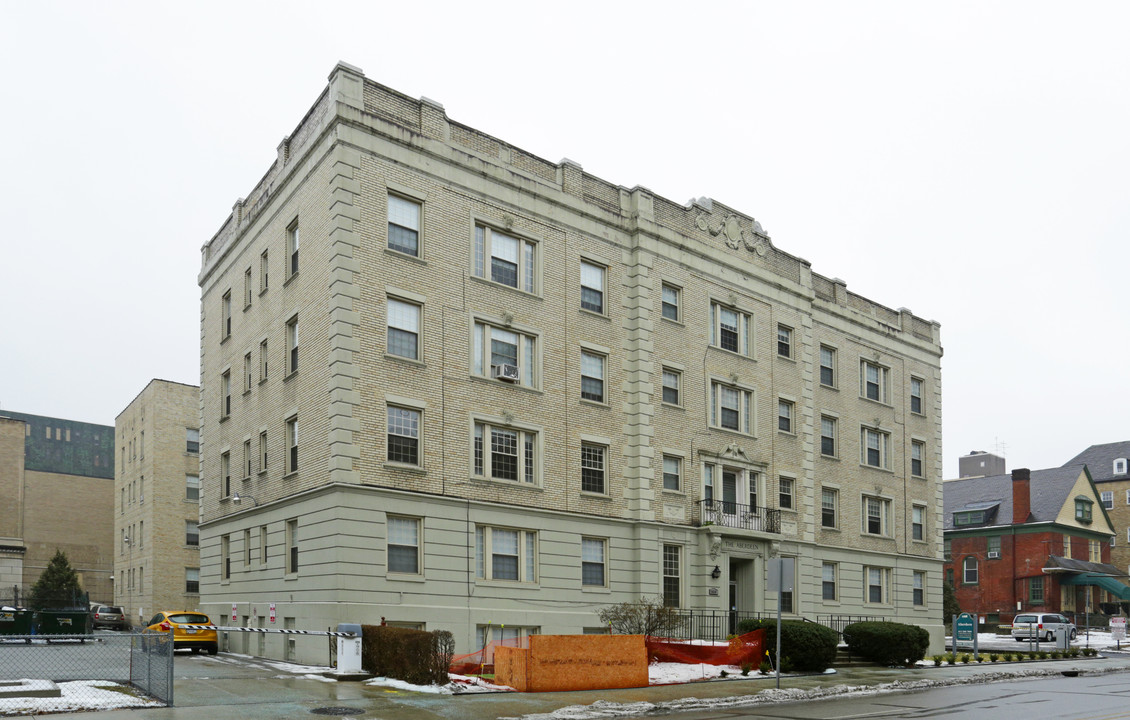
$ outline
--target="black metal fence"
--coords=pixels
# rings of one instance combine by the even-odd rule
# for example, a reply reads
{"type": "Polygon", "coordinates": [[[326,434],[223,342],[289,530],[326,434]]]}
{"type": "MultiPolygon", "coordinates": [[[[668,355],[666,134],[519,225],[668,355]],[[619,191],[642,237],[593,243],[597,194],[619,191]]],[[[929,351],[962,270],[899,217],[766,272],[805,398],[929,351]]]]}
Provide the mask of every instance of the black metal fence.
{"type": "Polygon", "coordinates": [[[695,519],[696,525],[717,525],[723,527],[779,534],[781,531],[780,510],[741,504],[734,502],[718,500],[702,500],[697,503],[697,515],[695,519]]]}
{"type": "MultiPolygon", "coordinates": [[[[663,634],[673,639],[686,640],[721,641],[738,633],[738,625],[745,619],[764,620],[772,620],[776,618],[776,612],[715,611],[703,610],[668,610],[672,617],[671,621],[665,621],[663,634]]],[[[800,619],[826,626],[841,634],[845,626],[857,622],[886,620],[881,616],[843,615],[818,615],[815,619],[805,618],[800,619]]]]}
{"type": "Polygon", "coordinates": [[[128,634],[66,635],[0,635],[0,681],[5,682],[8,697],[22,709],[16,714],[35,714],[64,711],[87,705],[100,708],[173,706],[173,633],[135,633],[128,634]],[[60,694],[55,697],[23,697],[12,682],[22,682],[31,691],[42,692],[45,687],[60,694]]]}

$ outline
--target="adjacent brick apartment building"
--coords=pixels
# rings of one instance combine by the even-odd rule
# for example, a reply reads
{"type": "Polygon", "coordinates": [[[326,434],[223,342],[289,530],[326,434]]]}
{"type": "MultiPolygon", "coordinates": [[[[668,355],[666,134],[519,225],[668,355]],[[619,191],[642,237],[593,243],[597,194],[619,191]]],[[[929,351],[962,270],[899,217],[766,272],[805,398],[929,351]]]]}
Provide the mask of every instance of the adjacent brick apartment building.
{"type": "Polygon", "coordinates": [[[118,447],[118,461],[115,471],[113,528],[116,547],[114,604],[124,608],[133,625],[143,625],[156,611],[195,609],[199,603],[199,397],[199,387],[154,378],[117,417],[114,430],[118,447]]]}
{"type": "Polygon", "coordinates": [[[1113,525],[1114,535],[1111,541],[1110,562],[1122,572],[1130,574],[1130,466],[1130,441],[1117,442],[1092,445],[1068,462],[1067,465],[1086,464],[1100,494],[1100,500],[1113,525]]]}
{"type": "MultiPolygon", "coordinates": [[[[259,625],[307,629],[380,620],[454,632],[461,652],[499,638],[596,629],[600,607],[652,595],[682,609],[759,612],[776,608],[777,595],[766,590],[766,563],[777,556],[795,562],[798,584],[783,600],[790,616],[871,615],[922,625],[941,649],[941,350],[938,324],[862,297],[775,246],[757,220],[708,198],[683,204],[597,178],[569,159],[555,164],[448,118],[440,104],[401,95],[342,62],[263,178],[203,248],[201,275],[201,602],[213,615],[259,625]]],[[[325,658],[323,639],[260,634],[258,654],[312,661],[325,658]]]]}

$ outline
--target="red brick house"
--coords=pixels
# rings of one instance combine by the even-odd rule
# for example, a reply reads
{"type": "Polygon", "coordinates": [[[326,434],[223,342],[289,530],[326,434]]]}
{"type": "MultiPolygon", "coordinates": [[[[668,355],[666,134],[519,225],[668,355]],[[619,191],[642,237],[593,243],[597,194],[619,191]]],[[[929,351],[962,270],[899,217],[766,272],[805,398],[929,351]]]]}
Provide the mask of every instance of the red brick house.
{"type": "Polygon", "coordinates": [[[1007,475],[960,479],[944,483],[945,578],[953,583],[961,610],[984,616],[988,622],[1009,622],[1017,611],[1049,611],[1070,615],[1099,612],[1100,604],[1130,600],[1130,588],[1124,584],[1125,575],[1110,563],[1110,549],[1114,528],[1086,465],[1074,465],[1045,470],[1018,469],[1007,475]]]}

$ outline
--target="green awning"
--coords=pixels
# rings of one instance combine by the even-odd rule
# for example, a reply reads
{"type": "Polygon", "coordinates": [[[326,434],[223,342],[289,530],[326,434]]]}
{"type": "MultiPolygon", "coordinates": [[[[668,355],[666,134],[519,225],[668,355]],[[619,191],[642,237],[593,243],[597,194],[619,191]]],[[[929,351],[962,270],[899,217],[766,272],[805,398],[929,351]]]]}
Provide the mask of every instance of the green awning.
{"type": "Polygon", "coordinates": [[[1096,586],[1106,590],[1121,600],[1130,600],[1130,587],[1116,579],[1110,576],[1091,573],[1080,573],[1061,576],[1059,581],[1061,585],[1087,585],[1096,586]]]}

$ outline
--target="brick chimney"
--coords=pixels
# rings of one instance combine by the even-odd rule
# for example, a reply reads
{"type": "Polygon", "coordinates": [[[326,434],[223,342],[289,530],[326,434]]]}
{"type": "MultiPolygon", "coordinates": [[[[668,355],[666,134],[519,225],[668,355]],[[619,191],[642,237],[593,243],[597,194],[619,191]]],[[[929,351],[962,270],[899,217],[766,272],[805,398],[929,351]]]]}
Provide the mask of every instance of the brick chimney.
{"type": "Polygon", "coordinates": [[[1012,524],[1020,524],[1026,522],[1030,515],[1030,470],[1026,468],[1019,468],[1012,471],[1012,509],[1013,513],[1012,524]]]}

